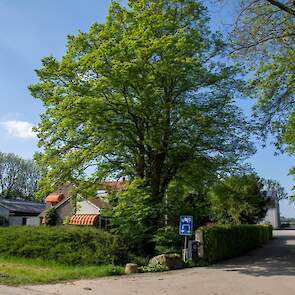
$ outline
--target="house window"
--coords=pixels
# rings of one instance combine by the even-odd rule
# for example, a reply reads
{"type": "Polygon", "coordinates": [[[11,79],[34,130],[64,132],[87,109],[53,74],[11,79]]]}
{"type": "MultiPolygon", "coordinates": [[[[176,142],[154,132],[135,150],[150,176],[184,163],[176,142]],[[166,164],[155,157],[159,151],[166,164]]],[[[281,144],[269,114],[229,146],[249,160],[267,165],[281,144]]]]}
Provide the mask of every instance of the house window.
{"type": "Polygon", "coordinates": [[[22,218],[22,225],[26,225],[27,223],[27,218],[22,218]]]}

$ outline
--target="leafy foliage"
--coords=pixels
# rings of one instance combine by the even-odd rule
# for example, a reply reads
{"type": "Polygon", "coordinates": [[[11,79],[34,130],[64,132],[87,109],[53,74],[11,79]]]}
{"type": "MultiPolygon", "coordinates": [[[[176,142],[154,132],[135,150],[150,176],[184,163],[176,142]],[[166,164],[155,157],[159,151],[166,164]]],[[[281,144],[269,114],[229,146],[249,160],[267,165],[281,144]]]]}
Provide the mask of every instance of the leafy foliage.
{"type": "Polygon", "coordinates": [[[43,170],[43,175],[40,185],[40,194],[49,191],[53,191],[55,187],[67,181],[74,183],[78,189],[83,185],[94,186],[104,179],[126,176],[132,179],[137,177],[145,180],[150,188],[153,201],[158,204],[162,202],[166,189],[181,167],[196,161],[201,157],[223,159],[235,164],[254,150],[248,142],[248,125],[233,101],[241,84],[235,77],[237,69],[217,62],[214,58],[223,52],[223,43],[218,35],[209,33],[206,9],[197,1],[185,0],[180,2],[173,0],[128,1],[128,9],[114,1],[111,5],[106,23],[93,25],[88,32],[68,37],[67,51],[60,62],[52,57],[47,57],[42,60],[42,68],[36,71],[40,82],[30,86],[31,94],[44,103],[45,111],[37,130],[43,152],[35,157],[43,170]]]}
{"type": "Polygon", "coordinates": [[[295,74],[295,54],[294,45],[295,41],[294,30],[294,19],[295,13],[293,0],[280,1],[260,0],[252,0],[248,1],[241,1],[241,6],[239,15],[236,20],[232,36],[232,44],[235,57],[240,58],[244,65],[248,61],[249,69],[254,73],[254,77],[250,82],[251,88],[249,94],[258,99],[254,111],[260,129],[265,139],[269,131],[276,136],[276,147],[281,148],[284,143],[290,144],[284,137],[285,129],[292,126],[291,117],[294,112],[295,74]]]}
{"type": "Polygon", "coordinates": [[[216,183],[209,191],[209,197],[211,205],[211,216],[213,220],[221,224],[251,224],[256,223],[265,216],[266,211],[265,206],[265,201],[262,192],[263,185],[260,179],[255,175],[245,175],[241,176],[232,176],[224,179],[216,183]]]}
{"type": "Polygon", "coordinates": [[[213,159],[201,158],[196,161],[185,165],[180,169],[174,180],[170,182],[167,192],[162,204],[162,213],[165,218],[165,224],[174,227],[178,227],[179,219],[179,215],[184,214],[194,215],[194,227],[196,228],[207,223],[210,219],[210,203],[207,194],[210,188],[218,179],[231,171],[227,162],[224,162],[220,159],[215,158],[213,159]]]}
{"type": "Polygon", "coordinates": [[[114,250],[113,243],[116,238],[109,233],[94,228],[86,227],[18,227],[0,228],[0,255],[6,257],[10,256],[26,258],[35,258],[52,261],[63,264],[76,265],[88,265],[111,264],[114,260],[118,259],[114,250]]]}
{"type": "Polygon", "coordinates": [[[53,226],[57,225],[57,223],[58,215],[55,207],[50,207],[45,210],[45,224],[48,226],[53,226]]]}
{"type": "Polygon", "coordinates": [[[146,189],[145,183],[141,180],[137,179],[121,190],[123,191],[110,193],[109,200],[112,205],[112,209],[109,212],[111,219],[111,223],[114,232],[122,238],[129,251],[133,250],[137,253],[141,253],[152,241],[152,237],[150,234],[151,228],[156,226],[151,223],[155,210],[151,201],[151,196],[147,187],[146,189]]]}
{"type": "Polygon", "coordinates": [[[168,226],[158,229],[154,237],[154,242],[155,240],[156,245],[155,249],[157,254],[165,254],[178,253],[181,251],[183,244],[183,237],[179,235],[179,228],[177,227],[168,226]]]}
{"type": "Polygon", "coordinates": [[[214,262],[228,258],[234,257],[243,254],[248,251],[258,247],[272,238],[272,227],[269,225],[217,225],[213,226],[209,226],[201,227],[199,231],[203,232],[204,247],[205,259],[210,262],[214,262]]]}
{"type": "Polygon", "coordinates": [[[39,171],[36,166],[34,162],[29,160],[25,160],[13,154],[6,154],[0,152],[0,197],[7,199],[19,198],[26,199],[30,200],[35,198],[34,194],[37,188],[37,183],[39,179],[40,175],[39,171]]]}
{"type": "MultiPolygon", "coordinates": [[[[42,152],[35,157],[42,170],[39,192],[40,197],[68,181],[75,185],[76,193],[95,191],[98,184],[108,179],[128,178],[130,185],[109,197],[113,207],[111,218],[113,231],[119,234],[129,248],[138,253],[154,251],[154,234],[165,225],[168,216],[168,225],[175,226],[176,210],[168,210],[177,204],[176,195],[167,192],[181,179],[185,179],[190,171],[198,171],[200,166],[207,176],[214,170],[214,176],[239,166],[244,159],[255,151],[249,140],[250,126],[234,101],[240,94],[242,83],[237,77],[238,68],[222,63],[218,57],[224,53],[224,43],[219,34],[210,33],[206,9],[198,0],[133,0],[128,2],[128,8],[115,1],[111,2],[106,22],[102,24],[95,23],[87,32],[68,37],[66,54],[59,60],[51,56],[43,59],[41,68],[36,71],[39,81],[29,87],[32,95],[43,102],[45,110],[41,117],[41,121],[36,130],[42,152]]],[[[179,205],[190,211],[190,201],[194,203],[194,215],[205,209],[204,194],[200,184],[192,193],[187,191],[187,186],[182,185],[183,195],[179,205]],[[196,205],[202,199],[202,209],[196,205]]],[[[203,176],[202,184],[206,182],[203,176]]]]}

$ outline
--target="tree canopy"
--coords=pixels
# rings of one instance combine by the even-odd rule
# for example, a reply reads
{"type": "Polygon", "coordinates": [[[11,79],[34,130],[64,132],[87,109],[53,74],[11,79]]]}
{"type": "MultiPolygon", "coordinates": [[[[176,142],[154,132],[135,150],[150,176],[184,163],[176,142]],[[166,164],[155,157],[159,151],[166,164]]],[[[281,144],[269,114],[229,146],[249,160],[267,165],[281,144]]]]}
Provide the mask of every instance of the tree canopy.
{"type": "Polygon", "coordinates": [[[13,154],[6,154],[0,152],[0,198],[12,199],[14,198],[29,199],[33,199],[35,198],[34,194],[37,189],[37,183],[39,179],[40,175],[38,170],[34,162],[30,160],[25,160],[13,154]]]}
{"type": "MultiPolygon", "coordinates": [[[[43,59],[41,68],[36,70],[40,82],[30,86],[32,95],[43,102],[45,111],[36,130],[42,152],[35,157],[42,170],[39,192],[41,196],[69,180],[78,190],[95,189],[104,180],[126,177],[132,185],[130,189],[137,197],[145,186],[141,201],[133,202],[133,211],[130,207],[130,193],[123,191],[118,201],[114,203],[113,213],[120,217],[130,213],[137,217],[144,208],[145,228],[150,229],[150,235],[165,223],[165,216],[161,208],[170,183],[182,173],[206,167],[206,162],[215,163],[215,172],[236,167],[255,150],[249,140],[250,126],[235,103],[242,83],[236,77],[238,69],[222,63],[218,57],[224,52],[224,43],[218,34],[210,33],[207,12],[200,2],[195,0],[129,0],[127,8],[112,0],[105,24],[95,24],[86,32],[82,32],[75,36],[69,36],[65,55],[59,60],[51,56],[43,59]],[[153,210],[142,207],[146,201],[153,210]]],[[[134,219],[130,216],[124,220],[129,223],[134,219]]],[[[141,228],[139,223],[133,225],[141,228]]]]}
{"type": "Polygon", "coordinates": [[[295,42],[295,8],[293,0],[283,0],[279,1],[269,0],[253,0],[249,1],[241,1],[241,7],[232,32],[232,52],[236,58],[240,58],[244,65],[248,65],[253,73],[253,77],[251,78],[249,94],[253,96],[258,100],[254,109],[254,114],[264,140],[270,132],[275,137],[275,143],[278,148],[282,150],[284,144],[292,145],[294,142],[290,135],[286,135],[286,127],[290,133],[293,127],[292,121],[294,116],[295,96],[295,50],[294,46],[295,42]]]}
{"type": "Polygon", "coordinates": [[[43,67],[36,71],[40,82],[30,86],[31,94],[44,103],[45,111],[37,128],[40,146],[45,150],[36,158],[42,167],[47,167],[41,185],[54,185],[66,179],[77,181],[85,178],[85,172],[89,167],[93,167],[92,179],[94,183],[103,178],[126,176],[144,178],[148,180],[155,197],[163,192],[180,167],[201,157],[239,160],[253,151],[248,142],[247,123],[233,102],[239,82],[235,79],[236,69],[214,61],[214,57],[222,52],[222,43],[219,37],[208,31],[206,10],[199,2],[190,0],[182,1],[128,1],[128,9],[113,1],[105,24],[94,24],[89,31],[68,38],[67,51],[60,62],[52,57],[43,58],[43,67]]]}
{"type": "Polygon", "coordinates": [[[265,200],[262,193],[263,185],[262,181],[255,175],[244,175],[240,176],[234,176],[228,177],[216,183],[209,191],[209,198],[211,205],[211,213],[213,221],[223,224],[243,224],[241,223],[251,224],[256,223],[264,217],[266,212],[265,205],[265,200]]]}

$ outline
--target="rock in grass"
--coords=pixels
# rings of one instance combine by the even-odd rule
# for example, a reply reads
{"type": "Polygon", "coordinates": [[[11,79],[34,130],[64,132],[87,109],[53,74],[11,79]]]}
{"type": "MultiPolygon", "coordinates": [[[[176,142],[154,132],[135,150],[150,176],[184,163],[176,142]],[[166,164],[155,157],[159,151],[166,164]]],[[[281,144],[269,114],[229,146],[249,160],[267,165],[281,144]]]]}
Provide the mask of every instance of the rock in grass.
{"type": "Polygon", "coordinates": [[[130,263],[126,264],[125,270],[125,274],[129,275],[130,274],[138,273],[138,268],[137,264],[133,263],[130,263]]]}
{"type": "Polygon", "coordinates": [[[178,254],[164,254],[153,257],[149,262],[149,264],[148,266],[152,268],[162,267],[164,270],[165,268],[168,270],[180,269],[185,267],[185,265],[181,258],[178,254]]]}

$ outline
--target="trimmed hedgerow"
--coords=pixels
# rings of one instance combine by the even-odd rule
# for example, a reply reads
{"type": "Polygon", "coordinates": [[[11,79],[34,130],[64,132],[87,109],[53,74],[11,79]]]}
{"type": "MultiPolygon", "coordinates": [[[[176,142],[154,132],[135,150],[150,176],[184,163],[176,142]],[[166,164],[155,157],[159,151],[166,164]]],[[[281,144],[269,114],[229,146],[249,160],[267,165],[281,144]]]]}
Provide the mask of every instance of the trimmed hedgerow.
{"type": "Polygon", "coordinates": [[[203,232],[203,236],[205,259],[209,262],[215,262],[224,259],[233,257],[238,256],[248,251],[256,248],[260,246],[272,238],[272,226],[268,225],[215,225],[213,226],[205,226],[198,229],[203,232]]]}
{"type": "Polygon", "coordinates": [[[63,264],[73,265],[77,264],[82,265],[96,265],[109,264],[117,260],[118,250],[119,250],[118,241],[116,237],[109,233],[95,228],[85,227],[75,227],[62,226],[58,227],[18,227],[0,228],[0,256],[7,257],[11,256],[15,257],[30,258],[35,258],[43,260],[54,261],[63,264]]]}

